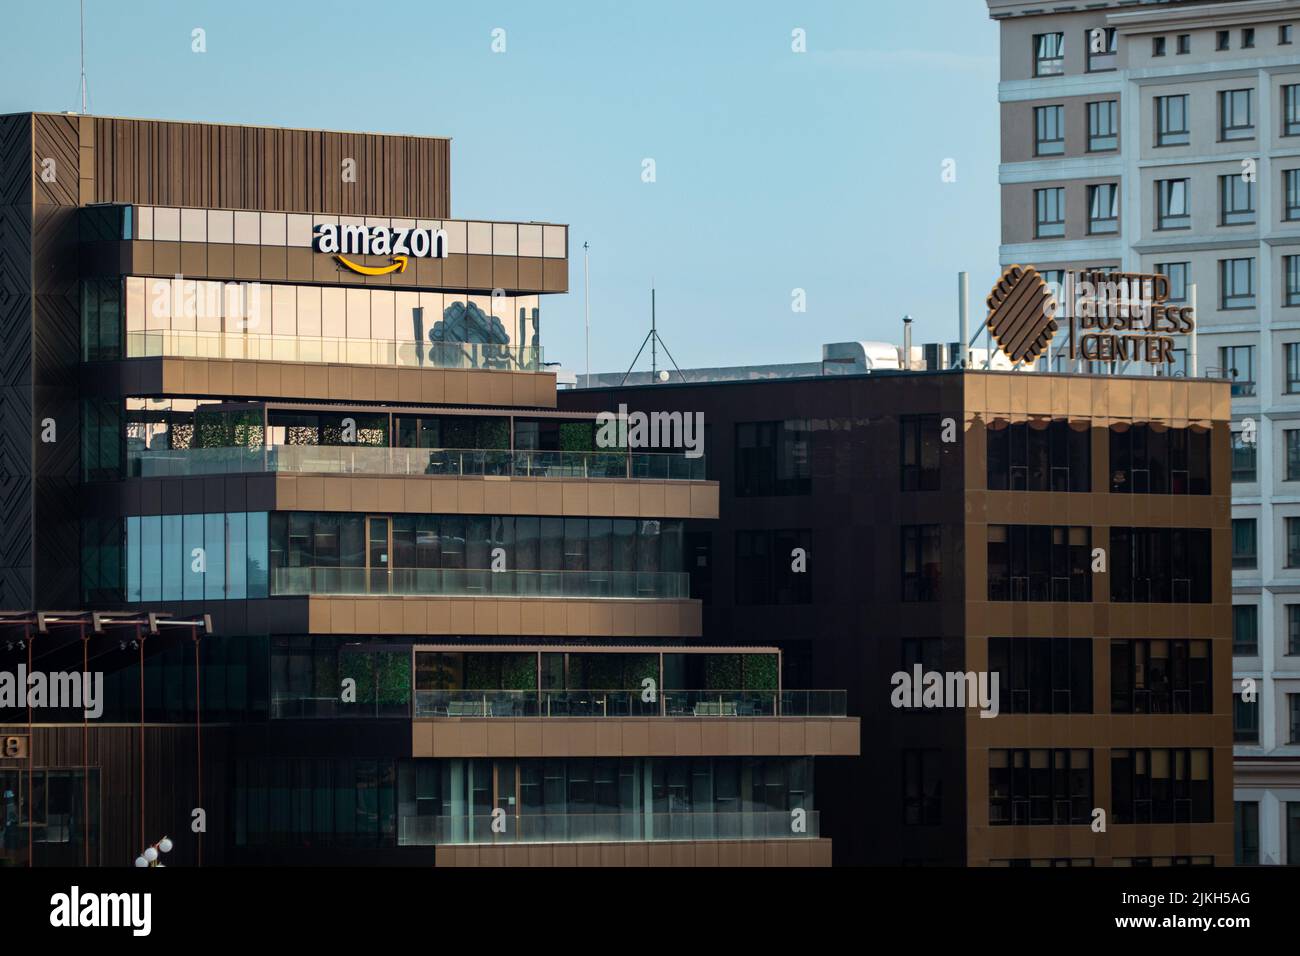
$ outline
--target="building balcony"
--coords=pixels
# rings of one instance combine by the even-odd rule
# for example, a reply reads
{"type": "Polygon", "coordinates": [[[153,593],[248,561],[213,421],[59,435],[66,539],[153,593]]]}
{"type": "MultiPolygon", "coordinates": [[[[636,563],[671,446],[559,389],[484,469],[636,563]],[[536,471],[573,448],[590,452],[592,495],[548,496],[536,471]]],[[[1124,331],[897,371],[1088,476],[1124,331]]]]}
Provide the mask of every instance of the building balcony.
{"type": "Polygon", "coordinates": [[[417,719],[442,718],[610,718],[673,717],[677,718],[846,717],[846,690],[664,690],[647,701],[643,690],[565,690],[415,690],[414,715],[417,719]]]}
{"type": "Polygon", "coordinates": [[[358,365],[416,369],[447,369],[539,372],[543,370],[543,351],[541,346],[515,346],[507,344],[460,342],[421,342],[409,340],[357,339],[311,336],[169,330],[127,332],[125,358],[177,358],[247,360],[266,362],[358,365]]]}
{"type": "Polygon", "coordinates": [[[306,473],[310,474],[469,477],[669,480],[704,481],[705,459],[665,453],[587,452],[490,449],[437,449],[376,446],[275,445],[255,448],[235,447],[146,450],[130,449],[127,456],[129,477],[179,477],[257,473],[306,473]]]}
{"type": "Polygon", "coordinates": [[[321,567],[283,567],[272,569],[269,596],[444,597],[671,600],[686,600],[691,596],[688,572],[557,571],[496,571],[482,569],[321,567]]]}
{"type": "Polygon", "coordinates": [[[505,832],[493,832],[494,817],[487,815],[404,816],[399,820],[398,846],[587,843],[632,843],[674,841],[697,841],[814,840],[820,837],[819,811],[802,811],[797,815],[790,811],[719,812],[686,812],[511,814],[496,819],[496,829],[505,832]]]}

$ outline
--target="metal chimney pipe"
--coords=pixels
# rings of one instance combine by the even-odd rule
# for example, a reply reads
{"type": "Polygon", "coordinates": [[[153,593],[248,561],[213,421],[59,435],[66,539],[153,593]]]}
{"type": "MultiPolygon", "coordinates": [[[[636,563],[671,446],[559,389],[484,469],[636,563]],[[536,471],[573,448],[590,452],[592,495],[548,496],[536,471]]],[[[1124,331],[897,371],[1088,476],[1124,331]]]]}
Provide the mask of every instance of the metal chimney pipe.
{"type": "Polygon", "coordinates": [[[912,336],[911,328],[912,318],[909,314],[903,317],[903,345],[902,368],[905,370],[911,370],[911,358],[912,336]]]}
{"type": "Polygon", "coordinates": [[[1199,324],[1199,316],[1197,312],[1197,286],[1194,282],[1188,285],[1189,303],[1194,316],[1194,323],[1190,336],[1187,377],[1194,378],[1199,375],[1198,354],[1198,339],[1197,332],[1199,324]]]}
{"type": "Polygon", "coordinates": [[[959,315],[959,344],[960,352],[957,358],[959,368],[966,369],[970,367],[969,337],[969,307],[968,272],[962,270],[958,275],[959,315]]]}

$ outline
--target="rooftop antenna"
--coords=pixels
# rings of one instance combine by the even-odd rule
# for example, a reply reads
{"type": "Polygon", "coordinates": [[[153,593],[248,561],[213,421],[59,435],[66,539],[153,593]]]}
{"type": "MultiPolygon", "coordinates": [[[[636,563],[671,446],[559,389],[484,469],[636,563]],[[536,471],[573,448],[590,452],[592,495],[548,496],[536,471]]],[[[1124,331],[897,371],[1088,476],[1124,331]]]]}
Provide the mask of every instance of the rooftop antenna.
{"type": "Polygon", "coordinates": [[[586,374],[585,387],[591,387],[590,338],[589,285],[589,243],[585,240],[583,245],[584,253],[584,310],[586,357],[586,374]]]}
{"type": "MultiPolygon", "coordinates": [[[[638,350],[631,365],[620,383],[620,387],[626,383],[627,379],[648,342],[652,347],[652,361],[651,380],[652,384],[660,380],[660,373],[657,366],[657,347],[662,344],[666,354],[672,363],[682,381],[686,381],[684,376],[665,343],[657,332],[654,283],[652,277],[651,314],[651,328],[638,350]]],[[[668,374],[666,370],[662,373],[662,380],[667,382],[668,374]]]]}
{"type": "Polygon", "coordinates": [[[84,20],[84,0],[80,0],[80,49],[81,71],[80,79],[81,91],[81,112],[83,115],[87,113],[87,86],[85,64],[85,43],[84,20]]]}

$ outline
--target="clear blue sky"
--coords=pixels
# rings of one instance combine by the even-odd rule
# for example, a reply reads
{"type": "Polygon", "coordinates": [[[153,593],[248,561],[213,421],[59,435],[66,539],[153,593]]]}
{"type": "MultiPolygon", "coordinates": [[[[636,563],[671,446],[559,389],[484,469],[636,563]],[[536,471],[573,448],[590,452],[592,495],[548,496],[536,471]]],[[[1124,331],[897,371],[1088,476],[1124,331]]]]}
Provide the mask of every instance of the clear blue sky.
{"type": "MultiPolygon", "coordinates": [[[[997,31],[982,0],[678,2],[478,2],[294,0],[86,0],[90,112],[109,115],[452,136],[452,215],[570,223],[570,293],[543,301],[543,340],[549,359],[583,371],[582,242],[591,242],[592,371],[625,370],[649,325],[649,282],[656,280],[660,332],[682,366],[817,360],[822,341],[899,337],[902,313],[914,315],[918,341],[956,339],[956,271],[970,270],[974,314],[997,273],[998,207],[997,31]],[[808,53],[791,52],[791,30],[806,30],[808,53]],[[807,312],[791,312],[791,289],[806,289],[807,312]],[[191,52],[193,28],[206,30],[207,53],[191,52]],[[641,182],[642,159],[656,160],[657,182],[641,182]],[[506,30],[506,53],[491,52],[492,29],[506,30]],[[956,160],[956,182],[942,182],[941,164],[956,160]]],[[[0,112],[78,108],[77,0],[5,3],[2,22],[19,37],[0,64],[0,112]]]]}

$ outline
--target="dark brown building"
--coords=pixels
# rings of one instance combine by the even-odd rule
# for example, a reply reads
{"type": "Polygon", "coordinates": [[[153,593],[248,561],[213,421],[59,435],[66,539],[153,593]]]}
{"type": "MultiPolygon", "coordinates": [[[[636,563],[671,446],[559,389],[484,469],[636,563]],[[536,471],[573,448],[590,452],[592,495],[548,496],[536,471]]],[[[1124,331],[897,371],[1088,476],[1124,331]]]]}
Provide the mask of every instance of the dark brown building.
{"type": "Polygon", "coordinates": [[[1209,380],[955,371],[828,375],[743,382],[692,382],[560,392],[564,409],[701,412],[707,428],[707,476],[720,484],[719,520],[686,524],[692,595],[704,600],[704,638],[711,643],[764,643],[782,648],[787,687],[848,686],[848,709],[864,721],[862,756],[827,767],[823,822],[835,833],[836,862],[880,864],[1033,865],[1154,865],[1232,862],[1229,385],[1209,380]],[[998,673],[998,716],[982,718],[977,707],[895,707],[893,675],[920,671],[998,673]]]}

